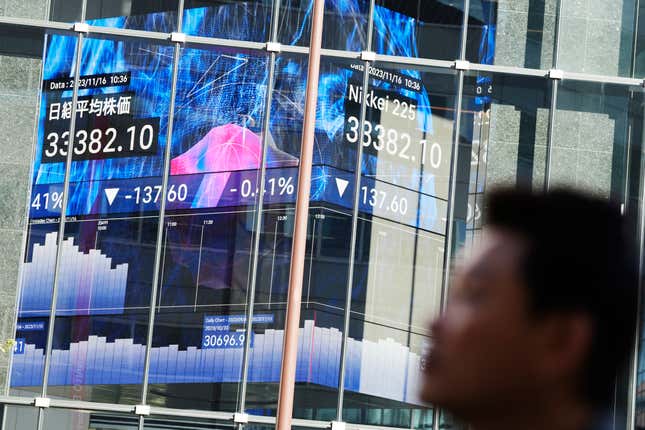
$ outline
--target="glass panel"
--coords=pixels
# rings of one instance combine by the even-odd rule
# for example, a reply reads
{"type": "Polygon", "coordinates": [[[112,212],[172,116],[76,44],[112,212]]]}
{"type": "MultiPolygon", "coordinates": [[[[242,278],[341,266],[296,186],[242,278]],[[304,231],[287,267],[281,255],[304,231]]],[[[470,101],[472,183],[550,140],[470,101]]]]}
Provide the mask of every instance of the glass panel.
{"type": "MultiPolygon", "coordinates": [[[[355,51],[366,49],[367,23],[369,11],[369,0],[327,0],[325,6],[325,12],[322,48],[355,51]]],[[[278,39],[280,43],[301,46],[309,46],[311,31],[311,22],[313,10],[313,0],[283,0],[281,4],[278,32],[278,39]]]]}
{"type": "Polygon", "coordinates": [[[182,31],[191,35],[261,42],[269,41],[273,1],[269,0],[236,1],[226,0],[187,0],[184,7],[183,26],[182,31]]]}
{"type": "MultiPolygon", "coordinates": [[[[291,207],[281,208],[276,205],[265,205],[258,258],[258,276],[256,285],[252,343],[250,351],[246,405],[246,412],[251,414],[275,416],[277,409],[284,334],[287,295],[291,262],[291,251],[294,222],[294,211],[291,207]]],[[[297,176],[297,168],[294,173],[297,176]]]]}
{"type": "Polygon", "coordinates": [[[346,140],[363,145],[363,176],[359,193],[361,218],[359,224],[347,360],[347,368],[344,419],[354,423],[399,427],[422,426],[429,420],[419,396],[420,362],[430,319],[440,311],[441,297],[451,150],[454,133],[454,93],[456,89],[456,76],[453,72],[438,73],[430,70],[392,69],[384,64],[377,64],[364,100],[367,105],[365,129],[359,134],[355,113],[360,106],[349,98],[346,140]]]}
{"type": "Polygon", "coordinates": [[[559,60],[558,68],[583,73],[617,76],[632,76],[632,68],[634,49],[636,0],[591,0],[584,2],[573,0],[563,0],[562,9],[559,60]]]}
{"type": "Polygon", "coordinates": [[[645,14],[645,2],[638,2],[638,20],[637,35],[634,58],[635,60],[633,77],[641,77],[645,76],[645,22],[642,18],[645,14]]]}
{"type": "Polygon", "coordinates": [[[472,137],[473,150],[472,165],[477,167],[479,177],[476,186],[481,193],[486,186],[532,185],[538,188],[544,184],[544,162],[548,129],[548,112],[550,104],[550,82],[544,79],[497,74],[468,74],[465,79],[463,104],[465,117],[463,135],[472,137]]]}
{"type": "MultiPolygon", "coordinates": [[[[49,20],[53,21],[72,22],[80,22],[82,19],[82,14],[83,0],[51,0],[48,2],[50,5],[49,20]]],[[[29,4],[34,2],[25,2],[22,4],[29,4]]]]}
{"type": "Polygon", "coordinates": [[[25,18],[43,20],[48,20],[66,22],[76,22],[81,20],[82,0],[30,0],[28,1],[11,1],[3,2],[0,8],[0,16],[16,18],[25,18]]]}
{"type": "Polygon", "coordinates": [[[57,430],[61,429],[88,430],[134,430],[138,429],[138,417],[127,415],[113,413],[99,412],[92,412],[77,410],[63,410],[50,408],[44,410],[43,430],[57,430]]]}
{"type": "MultiPolygon", "coordinates": [[[[639,347],[638,366],[636,380],[636,394],[635,392],[636,399],[635,424],[635,429],[640,429],[645,428],[645,409],[643,406],[643,399],[645,399],[645,360],[643,352],[643,347],[645,347],[645,334],[642,329],[639,335],[639,347]]],[[[643,315],[640,315],[642,324],[643,315]]]]}
{"type": "Polygon", "coordinates": [[[171,32],[177,30],[178,0],[87,0],[86,18],[91,25],[143,30],[159,32],[171,32]]]}
{"type": "Polygon", "coordinates": [[[338,386],[340,366],[340,356],[344,326],[344,314],[347,286],[349,255],[349,239],[351,235],[351,216],[347,214],[347,210],[340,211],[332,204],[322,202],[318,204],[312,203],[309,216],[309,226],[305,260],[302,301],[294,407],[294,417],[298,418],[331,421],[336,419],[338,403],[338,386]]]}
{"type": "MultiPolygon", "coordinates": [[[[74,150],[65,236],[61,242],[62,255],[49,386],[50,395],[80,400],[119,403],[136,403],[140,397],[158,221],[164,148],[166,144],[166,134],[172,64],[172,47],[151,45],[144,42],[125,42],[91,38],[84,40],[74,150]]],[[[57,183],[60,155],[67,150],[65,132],[52,120],[47,129],[47,149],[37,169],[42,183],[57,183]]],[[[56,240],[55,234],[47,235],[47,239],[56,240]]]]}
{"type": "Polygon", "coordinates": [[[634,102],[636,95],[639,91],[623,86],[565,81],[559,86],[557,108],[554,124],[554,135],[552,144],[551,179],[552,186],[564,185],[583,189],[603,197],[610,197],[620,201],[624,201],[626,182],[627,156],[628,146],[631,141],[640,142],[642,136],[630,136],[630,121],[642,116],[640,105],[634,102]]]}
{"type": "Polygon", "coordinates": [[[467,168],[462,177],[468,183],[468,187],[459,188],[456,207],[465,207],[465,216],[468,244],[473,244],[477,239],[482,227],[484,194],[490,189],[500,186],[520,186],[541,189],[544,185],[544,181],[551,89],[551,82],[546,79],[498,74],[469,73],[465,76],[462,106],[461,136],[470,154],[461,164],[467,168]]]}
{"type": "MultiPolygon", "coordinates": [[[[259,172],[266,101],[267,55],[219,49],[207,50],[184,48],[181,53],[177,86],[167,217],[164,221],[164,238],[161,267],[161,281],[154,332],[150,374],[150,401],[155,404],[176,408],[205,409],[232,411],[238,408],[247,305],[250,280],[250,266],[256,204],[259,193],[259,172]]],[[[268,165],[277,167],[294,160],[268,141],[268,165]]],[[[279,192],[266,190],[267,199],[285,197],[279,192]]],[[[284,185],[284,194],[293,187],[284,185]]]]}
{"type": "MultiPolygon", "coordinates": [[[[0,188],[2,195],[0,202],[0,247],[3,251],[0,266],[0,334],[0,343],[16,338],[13,332],[16,315],[16,299],[19,282],[19,269],[23,244],[24,231],[28,223],[27,202],[30,179],[30,168],[37,124],[36,120],[40,95],[40,78],[42,70],[42,55],[45,35],[19,32],[13,36],[22,40],[27,56],[18,56],[11,52],[7,53],[0,51],[0,130],[4,130],[0,137],[0,151],[3,155],[0,165],[3,174],[0,178],[0,188]]],[[[7,381],[9,364],[12,349],[9,344],[1,344],[0,349],[0,387],[4,387],[7,381]]],[[[14,42],[10,38],[0,35],[0,45],[14,42]]]]}
{"type": "Polygon", "coordinates": [[[299,170],[297,166],[301,144],[307,68],[307,57],[281,55],[276,58],[276,71],[272,96],[269,132],[271,148],[269,153],[265,199],[263,210],[263,227],[261,232],[258,259],[253,326],[253,343],[250,353],[246,406],[247,413],[258,415],[275,415],[277,410],[287,297],[291,264],[291,253],[294,224],[294,210],[299,170]],[[276,163],[274,150],[282,151],[283,161],[276,163]]]}
{"type": "MultiPolygon", "coordinates": [[[[54,155],[48,137],[54,125],[63,133],[69,129],[71,113],[66,110],[62,116],[62,105],[72,97],[73,77],[73,62],[77,38],[57,35],[47,35],[45,45],[44,70],[42,75],[35,70],[30,71],[35,86],[43,88],[36,100],[27,105],[29,118],[27,136],[10,143],[17,149],[16,142],[22,142],[23,148],[22,157],[29,156],[29,163],[34,162],[26,241],[24,245],[24,260],[18,309],[18,322],[15,338],[16,344],[13,359],[11,379],[12,393],[30,395],[41,390],[43,380],[44,360],[52,296],[60,210],[62,204],[65,158],[59,159],[50,175],[45,174],[51,167],[49,154],[54,155]],[[38,122],[37,132],[31,128],[35,118],[38,122]],[[35,152],[28,148],[32,147],[34,136],[36,140],[35,152]]],[[[14,98],[9,117],[20,112],[20,99],[14,98]]],[[[20,187],[16,184],[6,188],[20,190],[24,198],[28,192],[25,186],[20,187]]],[[[25,208],[24,203],[16,201],[13,210],[17,212],[25,208]]],[[[6,126],[7,130],[17,129],[20,124],[17,120],[6,126]]],[[[30,164],[20,169],[28,173],[30,164]]],[[[14,167],[7,172],[21,171],[14,167]]],[[[59,149],[66,153],[65,147],[61,145],[59,149]]],[[[36,64],[42,64],[39,59],[36,64]]]]}
{"type": "MultiPolygon", "coordinates": [[[[212,419],[180,417],[164,416],[155,416],[145,417],[144,430],[208,430],[214,429],[223,430],[232,430],[238,426],[230,421],[216,420],[212,419]]],[[[271,430],[275,429],[275,425],[269,425],[250,423],[244,425],[244,428],[250,430],[271,430]]],[[[293,427],[294,429],[304,430],[304,428],[293,427]]],[[[102,427],[97,426],[96,430],[102,429],[102,427]]],[[[94,426],[89,429],[94,430],[94,426]]],[[[110,430],[108,427],[106,430],[110,430]]]]}
{"type": "Polygon", "coordinates": [[[459,422],[453,417],[449,415],[444,411],[441,411],[440,418],[440,427],[438,428],[449,430],[468,430],[469,426],[463,423],[459,422]]]}
{"type": "MultiPolygon", "coordinates": [[[[349,143],[360,141],[363,147],[363,173],[366,177],[365,184],[371,186],[372,180],[382,181],[385,188],[392,186],[422,193],[427,197],[419,198],[419,205],[438,205],[445,210],[445,201],[448,197],[450,165],[453,138],[454,94],[456,87],[455,74],[450,71],[437,73],[416,69],[397,69],[384,63],[375,63],[368,90],[364,93],[360,84],[350,82],[346,107],[346,130],[345,137],[349,143]],[[359,134],[358,117],[363,96],[367,105],[365,130],[359,134]]],[[[369,188],[361,203],[372,207],[375,214],[406,223],[416,224],[416,214],[411,205],[409,211],[404,207],[397,211],[396,202],[382,201],[381,196],[369,196],[373,192],[369,188]],[[399,214],[386,214],[393,211],[399,214]]],[[[443,234],[442,224],[426,219],[420,219],[427,229],[443,234]]]]}
{"type": "MultiPolygon", "coordinates": [[[[200,418],[161,416],[153,415],[155,416],[145,417],[144,428],[146,430],[209,430],[213,429],[224,430],[233,430],[236,426],[230,421],[224,421],[200,418]]],[[[246,424],[244,428],[263,430],[268,429],[264,426],[253,424],[246,424]]]]}
{"type": "Polygon", "coordinates": [[[459,59],[463,19],[464,1],[460,0],[447,2],[439,0],[424,1],[377,0],[374,17],[374,26],[373,50],[380,54],[450,60],[459,59]]]}
{"type": "Polygon", "coordinates": [[[488,0],[472,0],[470,4],[468,29],[467,50],[466,56],[469,61],[481,63],[531,68],[551,68],[553,61],[554,39],[556,20],[557,0],[502,0],[498,1],[488,0]]]}
{"type": "Polygon", "coordinates": [[[425,405],[419,398],[421,376],[420,365],[429,333],[427,327],[429,320],[438,313],[440,309],[444,251],[444,238],[389,221],[367,218],[359,223],[358,257],[356,268],[348,349],[344,419],[350,422],[382,426],[411,427],[413,412],[421,421],[425,405]]]}
{"type": "MultiPolygon", "coordinates": [[[[642,179],[645,159],[645,147],[640,140],[640,145],[633,145],[631,153],[632,157],[630,170],[632,187],[630,194],[631,199],[628,202],[628,212],[633,211],[639,214],[638,221],[642,220],[643,214],[645,207],[645,183],[642,179]]],[[[645,428],[645,353],[645,332],[643,329],[643,314],[641,311],[640,320],[640,333],[638,333],[638,340],[639,354],[636,360],[637,369],[635,385],[636,406],[635,415],[635,425],[637,429],[645,428]]],[[[642,135],[645,128],[643,122],[643,116],[639,117],[634,111],[636,118],[633,122],[635,131],[635,135],[642,135]]],[[[634,237],[643,238],[643,225],[641,224],[634,230],[634,237]]],[[[640,256],[641,260],[645,257],[642,240],[641,243],[640,256]]]]}
{"type": "Polygon", "coordinates": [[[38,409],[33,407],[13,406],[3,405],[2,409],[4,426],[2,430],[36,430],[38,422],[38,409]]]}
{"type": "MultiPolygon", "coordinates": [[[[351,210],[353,203],[353,182],[356,163],[356,146],[359,142],[358,119],[362,97],[362,87],[363,73],[361,64],[337,60],[333,62],[322,58],[315,146],[309,229],[300,327],[302,343],[299,347],[296,394],[295,417],[322,420],[334,420],[337,415],[338,382],[340,366],[340,350],[344,328],[351,230],[351,210]]],[[[362,204],[363,209],[369,210],[369,201],[362,204]]],[[[369,100],[379,102],[370,95],[369,100]]]]}

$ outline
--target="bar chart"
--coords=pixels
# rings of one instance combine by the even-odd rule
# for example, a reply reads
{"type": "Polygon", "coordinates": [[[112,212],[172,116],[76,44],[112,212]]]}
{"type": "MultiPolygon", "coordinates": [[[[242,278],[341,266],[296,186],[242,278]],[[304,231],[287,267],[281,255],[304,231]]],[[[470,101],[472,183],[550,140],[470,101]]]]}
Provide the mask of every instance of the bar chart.
{"type": "MultiPolygon", "coordinates": [[[[421,404],[418,394],[421,357],[407,347],[389,339],[375,341],[350,339],[348,341],[348,358],[345,385],[348,390],[414,404],[421,404]]],[[[136,384],[142,382],[145,346],[134,343],[132,339],[118,339],[109,343],[105,337],[89,336],[88,340],[70,344],[69,350],[53,350],[49,384],[62,385],[136,384]]],[[[241,376],[242,348],[203,349],[191,346],[181,351],[176,344],[162,347],[153,347],[151,353],[150,384],[179,383],[238,383],[241,376]]],[[[338,381],[342,334],[337,328],[316,327],[314,320],[307,320],[300,329],[296,382],[336,387],[338,381]]],[[[265,329],[264,333],[255,333],[251,355],[249,377],[251,383],[279,383],[284,330],[265,329]]],[[[38,385],[42,379],[44,361],[43,350],[27,343],[23,354],[15,355],[11,383],[13,387],[38,385]]]]}
{"type": "MultiPolygon", "coordinates": [[[[80,250],[78,245],[74,245],[74,237],[62,240],[62,249],[57,304],[57,315],[62,316],[70,315],[111,314],[122,313],[124,307],[128,275],[128,263],[113,265],[112,259],[97,249],[91,249],[86,253],[80,250]]],[[[32,259],[24,265],[20,304],[20,317],[45,316],[49,314],[52,298],[58,236],[57,231],[46,234],[44,244],[34,243],[32,250],[32,259]]]]}

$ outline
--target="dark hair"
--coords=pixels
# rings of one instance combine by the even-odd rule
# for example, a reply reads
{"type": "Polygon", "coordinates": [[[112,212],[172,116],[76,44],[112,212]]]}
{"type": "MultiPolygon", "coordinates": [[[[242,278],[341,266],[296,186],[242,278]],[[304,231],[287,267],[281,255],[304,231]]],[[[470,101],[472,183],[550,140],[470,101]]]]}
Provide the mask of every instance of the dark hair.
{"type": "Polygon", "coordinates": [[[600,199],[563,189],[542,193],[508,189],[493,191],[487,199],[487,224],[519,234],[528,242],[521,269],[529,293],[529,306],[538,315],[567,312],[584,312],[591,317],[593,328],[593,338],[581,381],[582,394],[595,406],[606,405],[612,397],[614,381],[621,368],[627,363],[635,336],[638,277],[635,248],[627,230],[628,220],[622,215],[619,206],[600,199]]]}

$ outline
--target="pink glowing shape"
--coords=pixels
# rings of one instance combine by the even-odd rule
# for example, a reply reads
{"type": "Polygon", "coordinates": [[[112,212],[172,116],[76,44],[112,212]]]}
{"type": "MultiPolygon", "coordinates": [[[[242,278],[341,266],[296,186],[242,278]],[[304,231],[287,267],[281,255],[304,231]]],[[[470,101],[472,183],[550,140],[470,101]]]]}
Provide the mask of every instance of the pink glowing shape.
{"type": "MultiPolygon", "coordinates": [[[[260,168],[262,145],[260,137],[248,129],[239,126],[235,124],[228,124],[211,129],[206,136],[190,149],[171,161],[171,175],[186,175],[202,173],[204,174],[192,205],[193,208],[208,208],[217,206],[225,190],[233,171],[248,170],[255,170],[260,168]]],[[[269,135],[267,146],[267,166],[276,166],[285,167],[298,165],[297,158],[276,148],[273,141],[269,135]]]]}
{"type": "Polygon", "coordinates": [[[260,165],[262,147],[260,137],[251,131],[235,124],[228,124],[214,128],[201,140],[189,150],[171,161],[171,175],[178,175],[212,172],[220,172],[253,169],[258,169],[260,165]]]}

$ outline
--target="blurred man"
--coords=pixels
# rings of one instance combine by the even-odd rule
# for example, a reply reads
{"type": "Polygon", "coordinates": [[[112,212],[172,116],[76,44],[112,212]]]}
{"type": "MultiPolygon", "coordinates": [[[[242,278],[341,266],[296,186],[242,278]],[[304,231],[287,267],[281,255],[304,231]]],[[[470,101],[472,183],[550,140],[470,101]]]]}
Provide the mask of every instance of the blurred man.
{"type": "Polygon", "coordinates": [[[487,221],[482,240],[471,258],[456,267],[445,313],[432,323],[432,347],[425,364],[423,399],[452,413],[476,430],[545,430],[605,430],[602,416],[612,402],[617,371],[626,363],[634,338],[636,322],[637,273],[631,245],[625,234],[625,222],[618,209],[602,201],[566,191],[537,194],[509,190],[492,193],[487,204],[487,221]]]}

